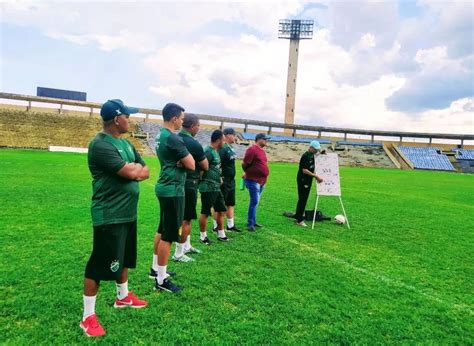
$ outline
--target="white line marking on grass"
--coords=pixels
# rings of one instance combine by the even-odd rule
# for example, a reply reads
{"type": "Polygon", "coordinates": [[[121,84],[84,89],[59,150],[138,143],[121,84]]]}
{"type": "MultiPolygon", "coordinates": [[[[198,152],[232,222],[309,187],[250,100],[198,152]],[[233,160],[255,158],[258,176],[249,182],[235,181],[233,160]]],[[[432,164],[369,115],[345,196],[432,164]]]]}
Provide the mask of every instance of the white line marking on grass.
{"type": "Polygon", "coordinates": [[[381,274],[376,273],[364,268],[355,265],[345,260],[324,252],[313,246],[302,243],[285,235],[274,232],[268,232],[272,234],[285,239],[285,240],[306,250],[310,250],[314,254],[321,258],[325,259],[348,268],[354,271],[362,273],[372,277],[389,285],[405,289],[416,293],[428,299],[446,306],[452,309],[464,311],[473,316],[474,312],[469,305],[463,304],[459,304],[446,301],[433,294],[425,292],[413,286],[391,278],[381,274]]]}

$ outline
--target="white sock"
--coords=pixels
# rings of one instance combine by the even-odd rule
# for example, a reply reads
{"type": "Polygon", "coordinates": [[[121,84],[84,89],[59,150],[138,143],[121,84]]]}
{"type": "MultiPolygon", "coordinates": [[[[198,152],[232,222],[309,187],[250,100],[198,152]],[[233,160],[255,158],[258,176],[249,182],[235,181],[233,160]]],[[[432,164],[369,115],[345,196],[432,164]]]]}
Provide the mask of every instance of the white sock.
{"type": "Polygon", "coordinates": [[[204,232],[200,232],[200,239],[203,240],[207,237],[207,232],[206,231],[204,232]]]}
{"type": "Polygon", "coordinates": [[[218,237],[221,238],[225,238],[226,236],[225,231],[223,230],[218,230],[218,237]]]}
{"type": "Polygon", "coordinates": [[[152,269],[155,271],[159,270],[158,269],[158,256],[154,254],[153,256],[152,269]]]}
{"type": "Polygon", "coordinates": [[[178,257],[182,257],[184,254],[184,242],[183,244],[181,243],[176,243],[175,253],[174,256],[180,258],[178,257]]]}
{"type": "Polygon", "coordinates": [[[168,277],[167,272],[167,266],[158,266],[157,273],[158,271],[158,276],[157,278],[158,284],[163,284],[163,281],[168,277]]]}
{"type": "Polygon", "coordinates": [[[83,314],[83,321],[88,317],[94,314],[95,314],[95,307],[96,299],[97,295],[93,296],[89,296],[83,295],[83,303],[84,307],[83,314]]]}
{"type": "Polygon", "coordinates": [[[216,229],[218,226],[217,221],[213,219],[213,229],[216,229]]]}
{"type": "Polygon", "coordinates": [[[189,234],[184,244],[184,249],[186,250],[190,250],[192,246],[191,245],[191,240],[190,242],[191,235],[189,234]]]}
{"type": "Polygon", "coordinates": [[[227,227],[229,228],[233,228],[234,226],[234,218],[228,218],[227,221],[227,227]]]}
{"type": "Polygon", "coordinates": [[[128,288],[128,281],[125,282],[120,284],[118,283],[116,283],[117,293],[117,297],[120,301],[121,300],[127,297],[129,293],[128,288]]]}

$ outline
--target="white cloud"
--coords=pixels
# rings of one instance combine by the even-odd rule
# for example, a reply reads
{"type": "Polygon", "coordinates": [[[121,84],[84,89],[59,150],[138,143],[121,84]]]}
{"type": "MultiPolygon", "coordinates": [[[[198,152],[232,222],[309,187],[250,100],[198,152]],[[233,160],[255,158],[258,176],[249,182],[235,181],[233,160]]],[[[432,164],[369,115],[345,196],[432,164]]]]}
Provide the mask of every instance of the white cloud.
{"type": "Polygon", "coordinates": [[[448,108],[437,110],[430,110],[423,112],[416,118],[410,119],[410,127],[406,127],[407,130],[413,130],[442,133],[455,133],[474,134],[474,97],[465,98],[453,101],[448,108]]]}
{"type": "Polygon", "coordinates": [[[145,53],[153,50],[154,43],[153,42],[153,38],[149,35],[135,35],[126,29],[124,30],[120,30],[117,34],[111,35],[88,34],[82,35],[76,35],[64,34],[53,31],[47,32],[45,34],[50,37],[56,39],[62,39],[76,44],[83,45],[94,43],[98,45],[101,50],[110,51],[117,49],[124,49],[139,53],[145,53]]]}
{"type": "MultiPolygon", "coordinates": [[[[305,1],[283,2],[113,2],[53,2],[31,2],[3,4],[1,21],[17,25],[34,27],[50,37],[80,45],[93,45],[106,52],[118,49],[135,52],[137,61],[135,68],[149,74],[143,89],[154,94],[161,100],[174,100],[194,112],[242,116],[277,121],[283,121],[288,53],[288,41],[276,39],[278,20],[296,15],[303,10],[305,1]],[[231,40],[219,31],[221,23],[238,28],[231,40]],[[247,32],[238,35],[239,29],[247,32]],[[205,30],[214,25],[214,30],[205,30]]],[[[313,40],[301,41],[297,89],[296,121],[302,123],[349,127],[449,132],[466,132],[466,124],[472,124],[473,109],[467,81],[472,77],[472,41],[472,4],[459,2],[449,5],[426,1],[420,3],[425,12],[416,18],[400,19],[397,2],[350,1],[324,2],[329,8],[317,7],[303,13],[303,17],[317,19],[327,27],[315,31],[313,40]],[[462,94],[457,93],[459,85],[463,86],[462,94]],[[439,110],[422,110],[431,107],[439,110]]]]}
{"type": "Polygon", "coordinates": [[[374,48],[376,45],[376,41],[375,36],[371,33],[365,33],[361,38],[359,42],[360,47],[364,49],[374,48]]]}

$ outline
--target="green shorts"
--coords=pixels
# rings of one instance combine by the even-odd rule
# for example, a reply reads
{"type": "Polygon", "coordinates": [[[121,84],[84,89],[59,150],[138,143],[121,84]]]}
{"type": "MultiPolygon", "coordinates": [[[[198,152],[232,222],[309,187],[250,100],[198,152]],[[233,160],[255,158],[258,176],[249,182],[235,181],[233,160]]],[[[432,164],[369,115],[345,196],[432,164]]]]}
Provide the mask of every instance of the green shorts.
{"type": "Polygon", "coordinates": [[[182,223],[184,215],[184,211],[185,197],[158,197],[159,202],[160,206],[160,220],[157,232],[161,235],[161,239],[168,242],[180,242],[180,230],[182,223]]]}
{"type": "Polygon", "coordinates": [[[123,268],[135,268],[137,255],[137,228],[136,221],[132,222],[116,224],[111,224],[99,226],[94,226],[93,237],[93,249],[85,270],[85,277],[93,280],[99,282],[103,280],[107,281],[120,279],[123,268]]]}
{"type": "Polygon", "coordinates": [[[209,216],[211,215],[211,208],[213,208],[215,212],[224,212],[227,210],[225,204],[224,198],[221,191],[217,191],[213,192],[201,192],[201,200],[202,204],[201,209],[201,214],[209,216]]]}

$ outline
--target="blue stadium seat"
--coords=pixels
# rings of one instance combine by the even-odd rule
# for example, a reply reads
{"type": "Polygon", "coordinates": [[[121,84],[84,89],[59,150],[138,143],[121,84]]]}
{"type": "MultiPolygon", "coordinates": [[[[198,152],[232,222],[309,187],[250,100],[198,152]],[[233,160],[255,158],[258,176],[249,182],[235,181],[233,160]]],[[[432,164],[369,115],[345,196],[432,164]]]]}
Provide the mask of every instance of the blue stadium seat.
{"type": "Polygon", "coordinates": [[[404,155],[412,162],[414,167],[418,169],[436,170],[455,171],[453,166],[446,155],[440,154],[441,150],[440,148],[432,147],[417,147],[399,146],[399,148],[404,155]]]}
{"type": "Polygon", "coordinates": [[[472,149],[457,149],[453,150],[456,151],[456,156],[454,157],[458,160],[474,160],[474,150],[472,149]]]}

